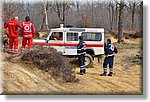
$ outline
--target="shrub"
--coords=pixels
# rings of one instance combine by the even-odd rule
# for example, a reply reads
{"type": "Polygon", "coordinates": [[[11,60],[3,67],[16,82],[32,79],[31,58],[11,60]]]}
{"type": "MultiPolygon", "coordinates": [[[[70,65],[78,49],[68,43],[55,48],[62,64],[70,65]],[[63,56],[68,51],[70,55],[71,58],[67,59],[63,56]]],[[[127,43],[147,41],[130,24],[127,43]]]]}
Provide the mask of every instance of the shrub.
{"type": "Polygon", "coordinates": [[[69,60],[63,56],[61,52],[57,52],[56,49],[55,49],[51,47],[35,46],[34,45],[33,49],[25,53],[22,58],[23,61],[29,61],[38,66],[39,69],[40,67],[40,69],[45,71],[49,71],[52,77],[56,77],[56,76],[61,78],[67,82],[74,82],[76,79],[74,68],[72,66],[69,62],[69,60]]]}

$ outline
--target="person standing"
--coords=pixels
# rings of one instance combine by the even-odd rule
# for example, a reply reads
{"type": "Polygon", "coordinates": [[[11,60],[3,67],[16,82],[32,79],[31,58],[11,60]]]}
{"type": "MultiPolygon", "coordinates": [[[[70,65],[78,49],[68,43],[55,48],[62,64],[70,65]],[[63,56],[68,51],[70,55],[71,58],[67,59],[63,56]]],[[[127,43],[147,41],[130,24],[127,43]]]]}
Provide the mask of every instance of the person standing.
{"type": "Polygon", "coordinates": [[[83,40],[83,37],[81,36],[79,36],[79,42],[77,46],[77,52],[78,58],[80,69],[80,75],[82,75],[86,73],[85,64],[85,60],[86,48],[86,44],[83,40]]]}
{"type": "Polygon", "coordinates": [[[9,45],[9,49],[8,53],[11,54],[19,55],[18,54],[18,31],[17,33],[18,29],[18,28],[22,29],[22,27],[20,23],[18,21],[18,17],[14,17],[13,19],[4,24],[4,28],[7,29],[8,27],[8,31],[9,45]],[[13,49],[14,46],[14,51],[13,49]]]}
{"type": "Polygon", "coordinates": [[[22,53],[26,52],[25,51],[25,48],[27,44],[28,46],[28,50],[30,50],[32,46],[32,42],[35,34],[35,30],[34,26],[30,21],[30,17],[28,16],[25,17],[25,23],[24,21],[22,25],[23,27],[22,34],[23,38],[22,43],[22,53]]]}
{"type": "Polygon", "coordinates": [[[116,47],[111,43],[111,39],[107,39],[107,45],[106,43],[104,49],[105,53],[106,57],[105,57],[103,65],[103,74],[100,75],[102,76],[106,76],[107,72],[107,66],[109,63],[109,67],[110,71],[108,75],[108,76],[112,76],[113,72],[113,68],[114,58],[114,53],[118,53],[118,51],[116,47]]]}

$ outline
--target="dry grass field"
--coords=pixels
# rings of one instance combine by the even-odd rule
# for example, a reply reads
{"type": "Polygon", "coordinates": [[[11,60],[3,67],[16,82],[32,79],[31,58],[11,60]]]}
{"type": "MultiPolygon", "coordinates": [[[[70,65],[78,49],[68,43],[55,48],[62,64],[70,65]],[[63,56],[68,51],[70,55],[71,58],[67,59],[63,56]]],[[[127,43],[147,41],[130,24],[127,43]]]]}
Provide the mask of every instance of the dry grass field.
{"type": "MultiPolygon", "coordinates": [[[[126,94],[127,95],[135,94],[138,95],[143,94],[143,78],[142,73],[143,75],[142,56],[142,39],[128,39],[130,40],[125,40],[125,44],[116,44],[119,50],[119,53],[115,56],[114,71],[113,75],[112,77],[106,76],[100,76],[100,75],[103,71],[102,66],[104,55],[99,64],[95,58],[94,63],[94,64],[92,68],[88,68],[87,70],[87,74],[86,74],[82,76],[78,74],[79,72],[79,67],[76,67],[76,76],[79,80],[79,82],[67,83],[65,83],[60,80],[59,79],[55,80],[47,73],[37,68],[33,64],[27,63],[23,63],[22,61],[14,62],[7,58],[9,55],[5,54],[7,53],[2,54],[3,58],[2,64],[3,68],[4,76],[4,83],[3,94],[90,94],[95,95],[93,94],[108,95],[115,95],[117,94],[122,95],[126,94]]],[[[113,42],[116,42],[116,40],[112,38],[113,42]]]]}

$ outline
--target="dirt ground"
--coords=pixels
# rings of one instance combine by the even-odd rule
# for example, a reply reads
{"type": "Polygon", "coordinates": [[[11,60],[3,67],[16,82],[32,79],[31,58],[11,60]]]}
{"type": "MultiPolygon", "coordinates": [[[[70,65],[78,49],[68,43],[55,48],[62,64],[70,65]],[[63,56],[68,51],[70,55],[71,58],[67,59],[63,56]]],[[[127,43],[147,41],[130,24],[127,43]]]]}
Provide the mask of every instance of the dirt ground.
{"type": "MultiPolygon", "coordinates": [[[[110,94],[108,95],[119,94],[119,95],[126,94],[128,95],[133,94],[137,94],[135,95],[143,94],[143,69],[141,57],[142,57],[142,49],[141,51],[142,40],[140,39],[134,39],[130,40],[125,40],[126,44],[122,45],[115,45],[119,48],[119,52],[115,57],[114,70],[113,75],[112,77],[106,76],[101,76],[99,75],[103,72],[102,65],[104,57],[104,55],[99,64],[95,58],[94,63],[94,64],[92,68],[88,68],[87,70],[87,74],[86,74],[82,76],[77,73],[79,73],[79,69],[77,66],[76,71],[76,75],[79,80],[79,82],[67,83],[65,83],[58,79],[59,80],[54,80],[49,74],[37,68],[33,65],[29,63],[18,61],[19,62],[9,61],[11,60],[6,57],[10,56],[5,53],[2,54],[3,59],[2,63],[4,75],[4,83],[3,94],[92,94],[92,95],[96,94],[105,95],[110,94]]],[[[114,38],[113,42],[116,42],[114,38]]]]}

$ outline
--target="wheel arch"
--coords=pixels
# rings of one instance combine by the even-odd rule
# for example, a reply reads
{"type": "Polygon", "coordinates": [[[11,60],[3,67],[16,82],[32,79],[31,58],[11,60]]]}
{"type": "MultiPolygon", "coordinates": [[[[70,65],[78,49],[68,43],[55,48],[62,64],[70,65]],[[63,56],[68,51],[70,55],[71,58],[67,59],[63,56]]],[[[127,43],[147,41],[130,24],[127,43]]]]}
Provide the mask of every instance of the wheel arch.
{"type": "Polygon", "coordinates": [[[86,51],[86,53],[91,55],[94,61],[94,57],[95,53],[93,48],[87,48],[86,51]]]}

